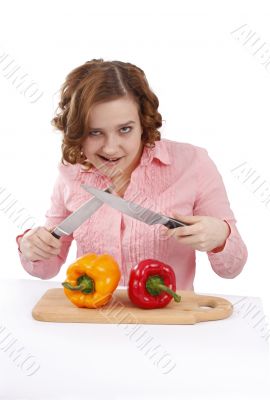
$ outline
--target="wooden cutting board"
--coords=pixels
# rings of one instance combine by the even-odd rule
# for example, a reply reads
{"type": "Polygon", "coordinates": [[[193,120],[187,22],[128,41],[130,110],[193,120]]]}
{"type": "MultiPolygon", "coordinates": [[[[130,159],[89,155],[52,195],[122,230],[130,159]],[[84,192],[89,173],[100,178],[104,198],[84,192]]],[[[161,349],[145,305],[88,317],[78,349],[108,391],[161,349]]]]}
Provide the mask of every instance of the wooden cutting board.
{"type": "Polygon", "coordinates": [[[49,322],[86,323],[127,324],[193,324],[204,321],[224,319],[230,316],[233,311],[233,305],[227,300],[219,297],[202,295],[195,294],[193,291],[176,291],[181,297],[181,302],[179,303],[172,301],[164,308],[154,309],[141,309],[133,305],[128,298],[127,290],[123,289],[117,289],[114,293],[111,301],[104,306],[98,309],[79,308],[69,301],[62,288],[57,288],[53,289],[49,289],[41,298],[32,310],[32,315],[36,320],[49,322]]]}

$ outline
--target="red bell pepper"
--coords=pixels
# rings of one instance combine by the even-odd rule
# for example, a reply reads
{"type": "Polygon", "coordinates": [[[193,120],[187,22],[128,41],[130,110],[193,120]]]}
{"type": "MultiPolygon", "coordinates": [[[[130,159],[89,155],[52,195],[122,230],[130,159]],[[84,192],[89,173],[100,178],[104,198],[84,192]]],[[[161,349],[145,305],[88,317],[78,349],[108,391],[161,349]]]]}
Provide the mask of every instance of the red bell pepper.
{"type": "Polygon", "coordinates": [[[174,297],[175,302],[180,302],[181,296],[175,293],[176,287],[176,280],[174,270],[168,265],[155,259],[147,259],[140,262],[131,269],[128,286],[128,295],[132,303],[141,308],[148,309],[165,307],[174,297]]]}

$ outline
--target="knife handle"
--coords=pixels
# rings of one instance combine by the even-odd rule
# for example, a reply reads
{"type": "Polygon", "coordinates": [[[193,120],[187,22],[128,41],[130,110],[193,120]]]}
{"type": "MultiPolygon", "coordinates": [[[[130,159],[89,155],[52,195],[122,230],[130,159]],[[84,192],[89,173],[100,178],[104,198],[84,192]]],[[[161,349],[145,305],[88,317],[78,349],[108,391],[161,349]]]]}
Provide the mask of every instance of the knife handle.
{"type": "Polygon", "coordinates": [[[53,236],[58,239],[60,238],[60,235],[56,234],[55,232],[51,232],[52,236],[53,236]]]}
{"type": "Polygon", "coordinates": [[[162,225],[165,225],[168,229],[172,229],[185,226],[187,226],[190,224],[184,223],[178,220],[171,217],[167,217],[169,218],[168,222],[167,222],[162,225]]]}

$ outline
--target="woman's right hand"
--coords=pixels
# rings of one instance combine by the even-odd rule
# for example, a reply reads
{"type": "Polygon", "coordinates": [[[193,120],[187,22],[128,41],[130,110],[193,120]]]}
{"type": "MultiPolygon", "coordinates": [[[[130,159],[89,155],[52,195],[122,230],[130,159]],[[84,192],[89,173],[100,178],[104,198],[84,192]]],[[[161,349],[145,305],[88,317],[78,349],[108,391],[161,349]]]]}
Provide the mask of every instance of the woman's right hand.
{"type": "MultiPolygon", "coordinates": [[[[47,228],[43,227],[37,227],[27,232],[19,241],[19,248],[24,257],[31,261],[46,260],[56,256],[60,253],[61,247],[61,241],[53,236],[47,228]]],[[[53,228],[50,229],[53,230],[53,228]]]]}

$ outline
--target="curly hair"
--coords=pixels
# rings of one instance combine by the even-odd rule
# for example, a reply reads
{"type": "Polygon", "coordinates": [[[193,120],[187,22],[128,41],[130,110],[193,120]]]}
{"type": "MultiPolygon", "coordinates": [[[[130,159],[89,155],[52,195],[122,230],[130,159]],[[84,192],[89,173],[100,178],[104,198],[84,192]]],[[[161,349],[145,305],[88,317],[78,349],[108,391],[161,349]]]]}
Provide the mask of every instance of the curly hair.
{"type": "Polygon", "coordinates": [[[82,151],[82,145],[88,134],[88,119],[91,108],[94,104],[117,99],[124,96],[130,96],[134,99],[138,106],[138,112],[143,132],[141,139],[144,145],[154,147],[156,140],[160,140],[161,136],[158,130],[162,125],[162,119],[161,115],[158,111],[159,101],[157,97],[150,88],[143,70],[132,64],[119,61],[105,61],[102,59],[93,59],[74,69],[68,74],[60,92],[60,99],[55,117],[51,121],[52,125],[63,133],[62,146],[62,164],[65,161],[71,164],[80,163],[90,170],[91,166],[82,151]]]}

